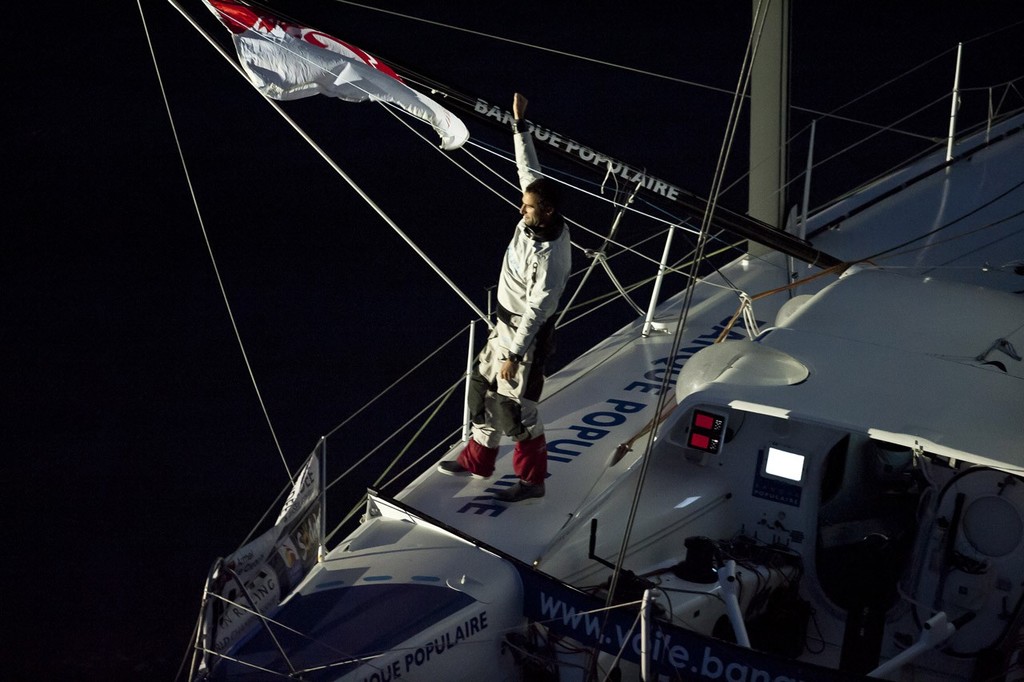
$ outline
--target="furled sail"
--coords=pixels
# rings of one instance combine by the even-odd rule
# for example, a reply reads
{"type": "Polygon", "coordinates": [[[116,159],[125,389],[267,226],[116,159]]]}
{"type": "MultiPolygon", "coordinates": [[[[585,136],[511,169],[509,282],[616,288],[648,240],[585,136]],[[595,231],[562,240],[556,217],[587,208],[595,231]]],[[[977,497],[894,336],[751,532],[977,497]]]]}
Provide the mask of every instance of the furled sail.
{"type": "Polygon", "coordinates": [[[266,96],[276,100],[290,100],[321,94],[355,102],[371,100],[391,103],[430,123],[442,139],[441,148],[448,150],[458,149],[470,137],[467,128],[461,120],[436,102],[406,85],[394,71],[361,49],[320,31],[288,22],[241,2],[222,0],[204,0],[205,4],[231,32],[240,62],[255,87],[266,96]]]}

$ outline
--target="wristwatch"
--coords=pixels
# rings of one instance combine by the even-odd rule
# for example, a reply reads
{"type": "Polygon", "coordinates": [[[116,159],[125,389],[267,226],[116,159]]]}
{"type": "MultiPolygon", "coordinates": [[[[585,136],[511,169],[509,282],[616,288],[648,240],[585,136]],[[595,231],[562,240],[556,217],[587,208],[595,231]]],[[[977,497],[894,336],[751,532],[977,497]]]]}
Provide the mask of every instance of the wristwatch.
{"type": "Polygon", "coordinates": [[[523,364],[523,356],[515,353],[510,353],[507,359],[512,362],[516,364],[523,364]]]}

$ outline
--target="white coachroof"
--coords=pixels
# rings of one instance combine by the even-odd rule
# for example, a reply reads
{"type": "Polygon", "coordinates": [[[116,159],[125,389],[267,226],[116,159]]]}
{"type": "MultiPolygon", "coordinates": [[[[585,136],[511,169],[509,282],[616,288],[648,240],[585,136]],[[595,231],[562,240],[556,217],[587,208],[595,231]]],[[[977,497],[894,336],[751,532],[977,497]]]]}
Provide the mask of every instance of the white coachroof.
{"type": "Polygon", "coordinates": [[[989,129],[960,140],[955,147],[956,161],[944,167],[941,151],[901,170],[808,218],[807,233],[817,248],[848,263],[868,259],[880,266],[909,269],[921,275],[973,283],[1005,291],[1020,291],[1024,286],[1019,268],[1024,262],[1024,214],[1020,213],[1024,181],[1024,114],[1020,114],[989,129]]]}
{"type": "Polygon", "coordinates": [[[834,425],[948,457],[1013,470],[1024,470],[1024,362],[1013,357],[1015,349],[1024,351],[1024,299],[1019,295],[925,278],[921,279],[873,269],[853,271],[808,301],[781,326],[767,333],[761,343],[788,355],[808,369],[808,379],[793,386],[757,386],[725,376],[701,391],[701,400],[710,399],[745,409],[834,425]]]}

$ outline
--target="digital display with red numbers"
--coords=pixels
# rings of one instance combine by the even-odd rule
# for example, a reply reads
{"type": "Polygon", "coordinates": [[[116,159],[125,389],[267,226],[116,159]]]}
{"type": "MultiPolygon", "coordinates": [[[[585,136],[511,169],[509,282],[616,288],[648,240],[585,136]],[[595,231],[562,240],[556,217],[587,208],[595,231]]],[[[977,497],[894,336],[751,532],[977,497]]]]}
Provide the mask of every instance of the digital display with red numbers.
{"type": "Polygon", "coordinates": [[[715,419],[712,415],[699,412],[696,412],[694,418],[694,426],[701,429],[711,429],[714,427],[715,419]]]}
{"type": "Polygon", "coordinates": [[[687,441],[689,447],[716,455],[721,449],[725,432],[726,417],[701,410],[695,409],[693,413],[690,430],[687,441]]]}

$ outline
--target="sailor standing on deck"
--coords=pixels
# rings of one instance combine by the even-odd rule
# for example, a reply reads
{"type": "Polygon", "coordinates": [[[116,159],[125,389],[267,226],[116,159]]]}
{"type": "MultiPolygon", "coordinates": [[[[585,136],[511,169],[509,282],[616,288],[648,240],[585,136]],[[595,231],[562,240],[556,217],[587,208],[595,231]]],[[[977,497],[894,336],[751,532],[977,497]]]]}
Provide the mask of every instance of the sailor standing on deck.
{"type": "Polygon", "coordinates": [[[543,385],[545,361],[553,349],[554,314],[571,270],[570,233],[559,211],[560,189],[556,182],[538,175],[540,166],[524,117],[528,99],[516,92],[513,103],[515,152],[522,191],[521,218],[504,256],[497,289],[498,320],[486,344],[474,363],[468,404],[472,423],[472,436],[456,460],[442,461],[438,468],[442,473],[487,478],[493,473],[499,443],[503,434],[514,440],[513,469],[520,481],[494,496],[507,503],[543,496],[547,467],[546,440],[537,408],[543,385]]]}

